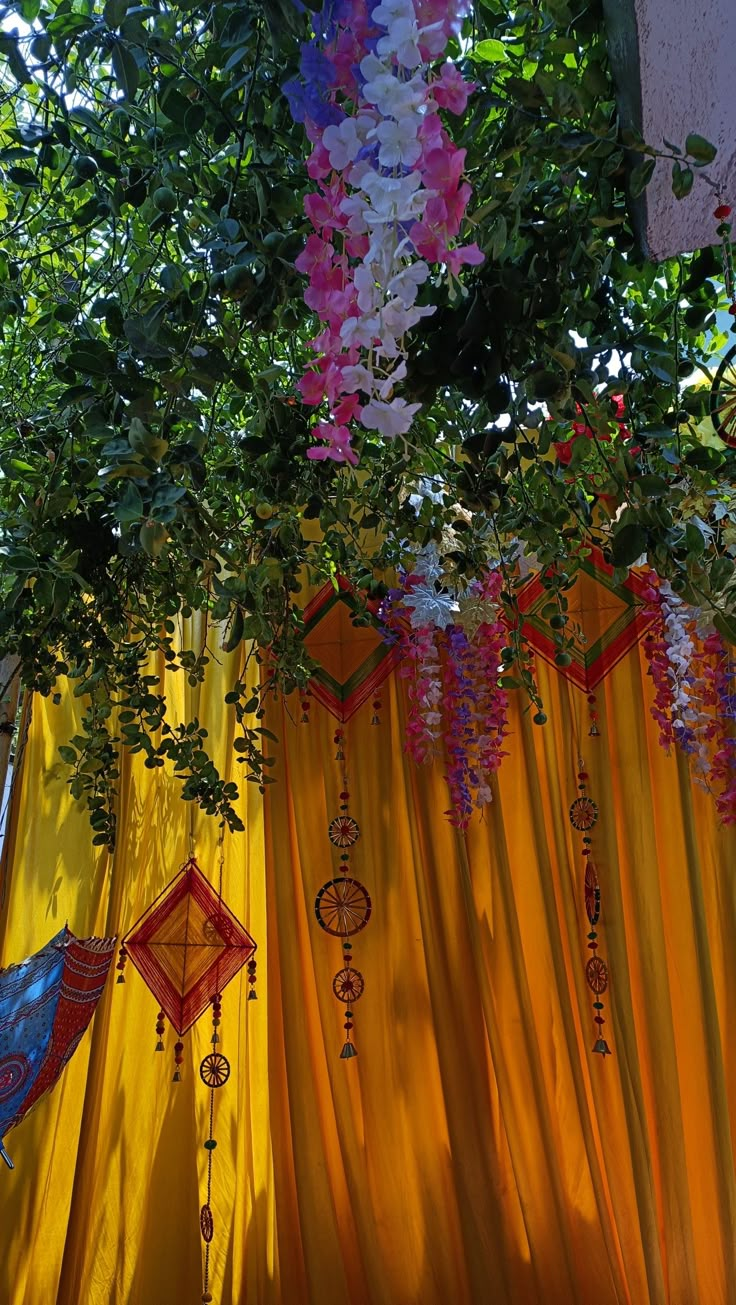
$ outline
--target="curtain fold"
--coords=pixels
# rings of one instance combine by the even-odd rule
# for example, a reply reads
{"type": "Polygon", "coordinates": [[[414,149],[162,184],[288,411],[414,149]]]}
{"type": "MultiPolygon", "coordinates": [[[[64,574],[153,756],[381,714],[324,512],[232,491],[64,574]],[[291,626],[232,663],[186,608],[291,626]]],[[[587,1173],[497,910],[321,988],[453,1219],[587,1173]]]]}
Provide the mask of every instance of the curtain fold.
{"type": "MultiPolygon", "coordinates": [[[[736,1305],[736,1189],[731,1121],[736,1105],[736,1071],[730,1037],[736,980],[733,833],[718,828],[710,796],[691,784],[685,764],[661,752],[648,710],[650,686],[640,651],[633,652],[607,677],[599,692],[601,738],[588,738],[586,698],[544,664],[538,669],[549,725],[539,729],[512,695],[510,735],[492,806],[464,837],[449,828],[442,765],[419,770],[403,755],[404,685],[395,675],[386,684],[379,728],[364,707],[345,726],[351,812],[362,827],[351,868],[373,898],[371,922],[351,939],[366,991],[355,1007],[356,1060],[341,1061],[343,1010],[331,992],[342,949],[315,922],[314,898],[340,865],[326,835],[342,789],[330,715],[315,703],[309,724],[295,724],[293,704],[273,703],[264,722],[278,737],[267,795],[244,783],[245,835],[226,836],[223,895],[258,943],[258,1002],[248,1003],[243,973],[224,991],[222,1036],[233,1074],[215,1100],[213,1299],[255,1305],[439,1305],[443,1302],[535,1305],[736,1305]],[[603,895],[598,939],[611,976],[604,1012],[611,1058],[595,1056],[579,837],[567,821],[581,756],[601,815],[591,837],[603,895]]],[[[163,1056],[154,1054],[157,1003],[130,965],[124,987],[109,982],[93,1024],[59,1085],[12,1137],[16,1172],[0,1176],[0,1299],[14,1305],[137,1305],[202,1298],[198,1209],[204,1198],[208,1096],[197,1071],[211,1032],[206,1017],[186,1038],[183,1083],[173,1085],[173,1034],[163,1056]]],[[[11,820],[0,928],[0,963],[13,963],[36,951],[65,920],[77,934],[125,932],[186,860],[191,832],[202,870],[217,881],[217,825],[180,800],[173,776],[124,759],[116,852],[93,850],[86,814],[70,798],[56,748],[73,731],[78,702],[64,694],[61,706],[37,699],[11,820]]],[[[242,660],[219,653],[200,689],[160,666],[172,719],[200,715],[222,774],[238,779],[232,710],[222,700],[242,660]]]]}

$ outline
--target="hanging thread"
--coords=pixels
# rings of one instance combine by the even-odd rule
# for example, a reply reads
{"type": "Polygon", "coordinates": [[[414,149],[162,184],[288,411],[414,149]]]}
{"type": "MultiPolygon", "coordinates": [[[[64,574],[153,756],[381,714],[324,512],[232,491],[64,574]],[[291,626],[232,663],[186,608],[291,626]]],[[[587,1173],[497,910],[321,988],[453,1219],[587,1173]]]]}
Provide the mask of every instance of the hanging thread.
{"type": "Polygon", "coordinates": [[[608,986],[608,971],[606,963],[598,954],[598,934],[596,928],[600,917],[601,901],[600,885],[592,855],[592,843],[591,832],[597,822],[599,814],[598,806],[587,793],[588,776],[583,759],[579,758],[577,775],[579,796],[571,803],[569,818],[573,828],[582,834],[582,847],[585,908],[589,926],[586,945],[591,953],[585,968],[586,981],[594,997],[593,1004],[596,1039],[592,1051],[604,1057],[611,1054],[608,1044],[603,1035],[603,1027],[606,1021],[603,1015],[604,1005],[601,999],[608,986]]]}

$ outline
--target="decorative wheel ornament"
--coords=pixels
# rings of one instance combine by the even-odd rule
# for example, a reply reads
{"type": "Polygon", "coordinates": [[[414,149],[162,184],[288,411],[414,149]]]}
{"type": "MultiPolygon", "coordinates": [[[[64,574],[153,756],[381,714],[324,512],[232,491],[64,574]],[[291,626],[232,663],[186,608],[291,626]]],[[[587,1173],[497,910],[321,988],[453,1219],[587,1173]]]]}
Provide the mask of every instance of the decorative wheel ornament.
{"type": "Polygon", "coordinates": [[[598,819],[599,812],[597,804],[587,796],[583,795],[575,799],[569,808],[569,819],[574,828],[578,831],[588,831],[594,827],[598,819]]]}
{"type": "Polygon", "coordinates": [[[599,995],[606,991],[608,984],[608,972],[607,967],[603,959],[597,956],[592,956],[588,961],[586,967],[586,980],[588,985],[595,994],[599,995]]]}
{"type": "Polygon", "coordinates": [[[596,1026],[596,1039],[592,1050],[604,1057],[610,1054],[610,1049],[603,1033],[605,1019],[603,1014],[604,1006],[601,996],[608,988],[608,970],[605,962],[598,954],[598,933],[596,927],[600,918],[601,902],[601,892],[597,871],[592,858],[592,839],[589,832],[597,822],[599,813],[597,805],[586,793],[588,777],[583,762],[580,758],[577,776],[579,796],[572,802],[569,812],[570,820],[574,828],[581,832],[582,853],[584,870],[584,905],[589,928],[587,936],[587,948],[591,954],[585,966],[586,982],[594,994],[593,1009],[593,1020],[596,1026]]]}
{"type": "MultiPolygon", "coordinates": [[[[726,353],[719,367],[712,387],[710,399],[710,412],[714,427],[719,436],[731,447],[736,447],[736,345],[726,353]]],[[[725,202],[722,194],[718,192],[718,203],[713,215],[718,223],[716,230],[721,242],[724,287],[730,302],[729,312],[736,320],[736,279],[732,250],[733,224],[730,220],[732,215],[732,206],[725,202]]]]}
{"type": "MultiPolygon", "coordinates": [[[[333,977],[333,994],[345,1007],[343,1024],[345,1040],[340,1053],[341,1059],[352,1059],[358,1054],[352,1039],[354,1026],[352,1005],[362,996],[365,984],[362,974],[355,968],[350,937],[362,930],[369,921],[372,908],[370,896],[361,882],[351,876],[351,849],[361,836],[358,823],[349,813],[350,794],[348,789],[345,730],[339,725],[334,732],[335,758],[340,767],[340,813],[329,822],[328,831],[330,842],[339,850],[340,876],[329,881],[320,888],[315,901],[315,914],[320,927],[329,934],[342,940],[342,967],[333,977]]],[[[377,696],[373,703],[374,716],[372,723],[379,723],[376,714],[381,704],[377,696]]]]}
{"type": "Polygon", "coordinates": [[[716,433],[731,447],[736,447],[736,345],[726,353],[721,362],[712,385],[710,397],[710,413],[716,433]]]}
{"type": "Polygon", "coordinates": [[[333,992],[338,1000],[348,1005],[358,1000],[362,996],[364,989],[364,980],[362,974],[352,967],[346,967],[337,972],[333,980],[333,992]]]}
{"type": "Polygon", "coordinates": [[[370,896],[364,886],[357,880],[350,878],[336,878],[326,883],[318,892],[315,903],[315,913],[319,924],[326,932],[339,937],[348,937],[363,929],[370,918],[372,907],[370,896]]]}
{"type": "Polygon", "coordinates": [[[220,1053],[214,1052],[205,1056],[200,1066],[200,1075],[204,1083],[211,1088],[219,1088],[226,1083],[230,1075],[230,1066],[226,1057],[220,1053]]]}
{"type": "Polygon", "coordinates": [[[585,868],[585,881],[584,886],[586,915],[591,926],[597,925],[600,915],[600,888],[595,867],[589,859],[585,868]]]}
{"type": "Polygon", "coordinates": [[[212,1211],[209,1204],[205,1204],[201,1207],[200,1214],[200,1226],[202,1237],[206,1244],[211,1243],[214,1233],[214,1223],[212,1211]]]}
{"type": "Polygon", "coordinates": [[[360,836],[360,830],[357,821],[349,815],[341,815],[334,818],[330,823],[328,832],[330,840],[333,845],[341,849],[353,846],[358,840],[360,836]]]}

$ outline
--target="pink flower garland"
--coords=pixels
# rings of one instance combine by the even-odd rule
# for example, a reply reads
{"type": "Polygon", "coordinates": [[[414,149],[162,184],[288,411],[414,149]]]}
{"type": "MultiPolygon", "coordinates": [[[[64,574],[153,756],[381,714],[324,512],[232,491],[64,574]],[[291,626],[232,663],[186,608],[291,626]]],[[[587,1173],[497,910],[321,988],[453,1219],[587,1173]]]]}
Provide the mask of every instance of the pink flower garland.
{"type": "Polygon", "coordinates": [[[482,808],[492,800],[490,777],[498,768],[505,754],[502,745],[507,732],[507,693],[498,686],[501,650],[506,640],[499,604],[502,579],[500,572],[491,572],[472,596],[482,601],[486,615],[470,636],[452,613],[460,610],[451,593],[433,592],[427,576],[421,573],[404,576],[401,589],[394,591],[384,608],[383,618],[388,640],[399,640],[403,655],[400,673],[408,682],[409,709],[404,748],[418,764],[436,758],[442,738],[447,762],[446,778],[452,803],[447,814],[453,826],[466,829],[474,807],[482,808]],[[436,610],[432,619],[424,619],[424,611],[436,610]],[[494,619],[489,619],[495,606],[498,610],[494,619]]]}
{"type": "Polygon", "coordinates": [[[477,245],[459,246],[456,241],[472,189],[463,178],[465,151],[456,147],[443,125],[441,111],[463,114],[472,87],[448,59],[437,72],[431,71],[466,12],[462,0],[383,0],[377,4],[360,0],[341,0],[328,24],[322,49],[310,42],[302,51],[302,71],[306,85],[285,87],[296,117],[303,121],[314,148],[306,166],[318,189],[306,198],[305,209],[314,230],[295,266],[310,279],[304,299],[325,325],[310,343],[317,360],[297,384],[305,404],[318,408],[324,403],[330,416],[314,428],[320,442],[308,450],[308,457],[357,464],[358,456],[351,444],[351,422],[391,439],[406,434],[419,407],[396,394],[395,387],[407,377],[407,332],[434,309],[416,302],[433,263],[442,266],[452,279],[464,264],[479,264],[484,258],[477,245]]]}
{"type": "Polygon", "coordinates": [[[734,666],[730,652],[718,632],[709,633],[702,641],[696,637],[694,611],[688,612],[684,603],[672,593],[670,586],[650,572],[644,592],[646,614],[653,619],[644,647],[656,693],[650,712],[660,727],[660,742],[667,751],[676,743],[687,754],[695,757],[696,775],[715,796],[717,811],[724,825],[736,823],[736,694],[734,688],[734,666]]]}

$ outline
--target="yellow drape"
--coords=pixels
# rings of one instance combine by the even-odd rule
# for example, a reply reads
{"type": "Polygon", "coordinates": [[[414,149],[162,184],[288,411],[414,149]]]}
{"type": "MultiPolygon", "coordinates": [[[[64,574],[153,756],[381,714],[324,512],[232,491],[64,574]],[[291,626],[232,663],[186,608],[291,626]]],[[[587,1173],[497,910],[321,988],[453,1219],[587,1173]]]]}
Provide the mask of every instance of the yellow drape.
{"type": "MultiPolygon", "coordinates": [[[[730,1022],[736,988],[733,835],[718,828],[710,797],[691,786],[684,764],[662,754],[646,706],[651,690],[638,651],[610,674],[600,692],[601,739],[587,738],[584,698],[544,666],[539,669],[550,725],[540,730],[512,699],[512,731],[493,806],[463,840],[443,819],[447,796],[439,768],[418,771],[402,752],[405,700],[396,676],[386,688],[382,725],[372,729],[368,707],[346,725],[352,811],[362,826],[353,867],[373,898],[373,919],[352,943],[367,988],[355,1007],[357,1059],[340,1061],[342,1010],[330,991],[341,948],[315,924],[314,895],[337,865],[325,833],[340,788],[331,717],[315,705],[309,725],[295,724],[281,705],[270,710],[277,762],[266,803],[247,785],[247,834],[227,839],[223,894],[259,942],[259,1002],[246,1005],[242,975],[225,991],[222,1036],[234,1073],[217,1096],[215,1117],[213,1295],[222,1305],[431,1305],[491,1301],[504,1305],[724,1305],[736,1301],[736,1190],[730,1120],[736,1101],[730,1022]],[[594,837],[603,897],[600,947],[612,973],[605,1014],[612,1059],[594,1056],[578,836],[568,826],[582,722],[583,753],[601,815],[594,837]]],[[[171,1034],[165,1056],[153,1054],[156,1002],[130,966],[125,987],[109,982],[94,1022],[57,1089],[8,1139],[18,1168],[0,1176],[0,1301],[15,1305],[164,1305],[201,1299],[199,1212],[204,1187],[207,1094],[196,1072],[210,1032],[206,1018],[187,1040],[184,1082],[171,1085],[171,1034]]],[[[39,948],[65,920],[76,933],[124,932],[186,859],[190,813],[167,774],[125,762],[118,848],[113,857],[92,850],[86,816],[69,798],[55,748],[73,729],[75,703],[60,706],[37,700],[15,809],[0,921],[1,963],[15,962],[39,948]]],[[[231,748],[233,723],[221,699],[233,672],[233,657],[215,664],[196,704],[222,770],[239,775],[231,748]]],[[[198,813],[195,823],[197,857],[215,878],[217,828],[198,813]]],[[[194,691],[169,674],[165,688],[174,717],[190,713],[194,691]]]]}

